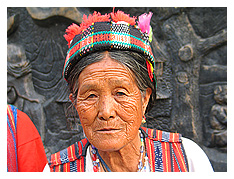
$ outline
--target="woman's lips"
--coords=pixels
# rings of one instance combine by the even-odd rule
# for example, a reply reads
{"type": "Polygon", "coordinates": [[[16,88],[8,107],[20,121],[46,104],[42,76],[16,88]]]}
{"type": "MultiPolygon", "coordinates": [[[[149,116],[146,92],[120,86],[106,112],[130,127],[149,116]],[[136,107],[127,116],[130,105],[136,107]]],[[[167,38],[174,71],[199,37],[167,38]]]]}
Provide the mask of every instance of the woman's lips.
{"type": "Polygon", "coordinates": [[[96,130],[96,132],[103,133],[113,133],[118,132],[122,129],[116,128],[103,128],[96,130]]]}

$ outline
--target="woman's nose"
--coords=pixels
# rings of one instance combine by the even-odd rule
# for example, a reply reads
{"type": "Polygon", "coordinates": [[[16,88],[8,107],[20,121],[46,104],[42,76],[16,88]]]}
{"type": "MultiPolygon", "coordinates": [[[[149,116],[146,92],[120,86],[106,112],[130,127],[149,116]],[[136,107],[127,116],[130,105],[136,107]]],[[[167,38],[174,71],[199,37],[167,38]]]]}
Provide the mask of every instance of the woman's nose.
{"type": "Polygon", "coordinates": [[[100,98],[99,105],[98,118],[102,120],[108,120],[116,117],[116,115],[115,100],[110,96],[102,96],[104,97],[100,98]]]}

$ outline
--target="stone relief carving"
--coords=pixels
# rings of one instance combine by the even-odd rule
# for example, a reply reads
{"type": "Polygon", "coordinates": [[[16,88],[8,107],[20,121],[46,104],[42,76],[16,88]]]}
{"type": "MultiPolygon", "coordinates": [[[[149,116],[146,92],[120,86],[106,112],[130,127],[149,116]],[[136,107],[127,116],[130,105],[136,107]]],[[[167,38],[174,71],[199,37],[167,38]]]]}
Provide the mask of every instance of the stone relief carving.
{"type": "MultiPolygon", "coordinates": [[[[217,97],[225,91],[227,67],[225,54],[227,38],[225,8],[159,8],[143,7],[137,8],[121,7],[117,9],[123,10],[132,16],[136,16],[149,11],[154,13],[151,23],[154,35],[153,50],[157,60],[157,72],[158,80],[157,101],[152,111],[147,117],[146,126],[168,131],[181,132],[183,136],[191,138],[200,143],[202,147],[207,147],[206,151],[216,171],[225,171],[225,152],[226,126],[225,122],[226,106],[225,100],[220,103],[217,97]],[[218,153],[221,149],[222,154],[218,153]]],[[[73,119],[73,109],[69,107],[71,103],[68,98],[69,93],[61,74],[64,60],[67,49],[66,42],[62,37],[67,26],[74,22],[79,24],[83,14],[96,10],[105,13],[113,11],[111,7],[69,8],[28,7],[30,8],[8,8],[8,35],[9,55],[15,51],[23,55],[15,61],[9,56],[8,91],[7,97],[9,103],[17,105],[30,114],[37,116],[34,120],[42,118],[43,123],[34,123],[42,135],[44,144],[48,155],[62,149],[83,137],[83,130],[79,125],[77,113],[73,119]],[[16,71],[13,75],[14,64],[24,64],[18,77],[16,71]],[[41,130],[40,124],[44,126],[41,130]],[[26,86],[21,84],[28,83],[26,86]],[[27,105],[32,107],[28,109],[27,105]]]]}
{"type": "Polygon", "coordinates": [[[210,116],[210,124],[213,131],[211,143],[216,146],[223,148],[221,149],[226,149],[227,145],[227,86],[225,85],[219,85],[215,87],[214,92],[214,98],[216,102],[217,103],[213,105],[211,109],[210,116]]]}
{"type": "Polygon", "coordinates": [[[14,32],[17,28],[19,24],[19,14],[15,14],[17,15],[14,15],[8,18],[7,23],[7,34],[8,36],[14,32]]]}
{"type": "MultiPolygon", "coordinates": [[[[89,12],[83,8],[69,7],[26,7],[27,10],[31,17],[38,22],[40,22],[51,19],[59,16],[59,17],[63,17],[69,19],[74,22],[80,24],[82,21],[84,11],[88,14],[89,12]]],[[[48,23],[48,20],[47,23],[43,23],[46,24],[48,23]]]]}
{"type": "Polygon", "coordinates": [[[31,66],[25,55],[25,50],[20,46],[13,44],[8,44],[7,47],[7,102],[16,106],[21,110],[25,112],[29,115],[36,126],[43,140],[44,140],[45,136],[44,137],[45,131],[45,115],[43,109],[43,105],[45,98],[34,90],[32,79],[31,66]]]}
{"type": "Polygon", "coordinates": [[[202,142],[203,135],[202,126],[202,119],[200,115],[199,108],[199,82],[200,66],[203,56],[213,49],[214,49],[227,41],[227,33],[225,28],[221,33],[205,39],[197,36],[189,21],[188,17],[184,12],[177,14],[163,22],[163,27],[167,41],[167,45],[170,50],[168,50],[171,59],[173,59],[172,64],[172,73],[177,74],[177,78],[172,82],[175,86],[176,91],[173,97],[175,105],[173,109],[172,122],[172,129],[180,130],[181,126],[185,135],[192,136],[193,139],[198,142],[202,142]],[[191,121],[186,120],[190,117],[191,121]],[[180,115],[180,118],[176,117],[180,115]],[[190,129],[187,132],[186,129],[190,129]],[[184,127],[187,126],[188,128],[184,127]]]}

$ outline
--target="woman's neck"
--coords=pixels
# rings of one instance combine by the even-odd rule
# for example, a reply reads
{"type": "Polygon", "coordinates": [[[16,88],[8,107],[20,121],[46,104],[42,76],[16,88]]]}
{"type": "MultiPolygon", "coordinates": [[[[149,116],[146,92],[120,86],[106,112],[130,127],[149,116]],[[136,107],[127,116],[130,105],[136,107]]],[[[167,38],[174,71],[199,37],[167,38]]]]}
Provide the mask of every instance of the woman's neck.
{"type": "Polygon", "coordinates": [[[141,143],[139,135],[137,135],[133,140],[121,149],[117,151],[112,151],[110,152],[106,151],[102,151],[98,150],[99,154],[101,157],[105,162],[112,172],[136,172],[138,168],[138,165],[140,157],[140,149],[141,143]]]}

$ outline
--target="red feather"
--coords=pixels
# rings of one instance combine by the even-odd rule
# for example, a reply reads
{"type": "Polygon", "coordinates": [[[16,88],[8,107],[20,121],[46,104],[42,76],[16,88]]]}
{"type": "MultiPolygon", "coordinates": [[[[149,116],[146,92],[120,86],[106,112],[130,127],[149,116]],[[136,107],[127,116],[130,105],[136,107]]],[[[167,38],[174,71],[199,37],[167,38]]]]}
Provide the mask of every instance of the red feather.
{"type": "Polygon", "coordinates": [[[75,37],[75,35],[79,34],[82,30],[81,31],[81,27],[74,23],[68,27],[65,32],[68,33],[64,35],[64,37],[68,43],[68,47],[70,48],[70,44],[71,40],[75,37]]]}
{"type": "Polygon", "coordinates": [[[134,25],[136,24],[135,19],[136,21],[136,17],[130,17],[129,14],[125,14],[124,12],[118,10],[116,13],[112,12],[113,13],[110,13],[112,20],[116,23],[119,21],[124,21],[130,24],[130,25],[134,25]]]}
{"type": "Polygon", "coordinates": [[[110,16],[109,14],[101,15],[101,13],[95,11],[92,16],[91,13],[88,17],[88,19],[86,15],[83,15],[83,22],[82,22],[79,27],[78,25],[73,23],[72,25],[71,25],[66,29],[64,37],[68,43],[68,47],[70,48],[70,43],[73,38],[77,35],[79,34],[88,27],[92,25],[92,23],[99,22],[106,22],[110,21],[110,16]]]}
{"type": "Polygon", "coordinates": [[[100,22],[105,22],[110,21],[110,16],[109,14],[101,15],[101,14],[99,11],[98,14],[95,10],[92,16],[91,13],[88,17],[88,19],[86,15],[83,15],[83,21],[87,27],[91,25],[93,24],[91,23],[100,22]]]}

